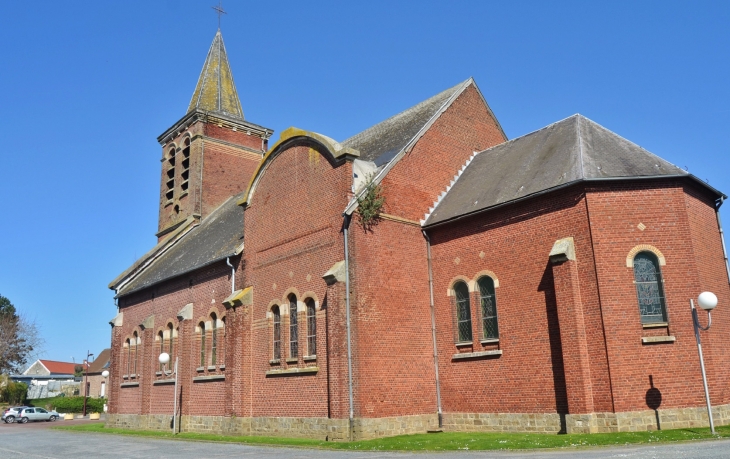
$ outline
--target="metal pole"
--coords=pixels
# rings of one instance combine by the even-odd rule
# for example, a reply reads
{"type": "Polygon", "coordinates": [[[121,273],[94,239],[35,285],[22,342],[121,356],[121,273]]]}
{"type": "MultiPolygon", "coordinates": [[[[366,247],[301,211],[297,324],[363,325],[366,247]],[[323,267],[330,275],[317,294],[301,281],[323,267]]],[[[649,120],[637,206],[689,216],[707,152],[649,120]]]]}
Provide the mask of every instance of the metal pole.
{"type": "Polygon", "coordinates": [[[93,354],[90,354],[88,350],[87,353],[87,357],[84,362],[85,369],[84,388],[84,395],[83,412],[83,416],[86,416],[87,412],[87,402],[88,392],[87,388],[88,382],[88,361],[89,357],[93,354]]]}
{"type": "Polygon", "coordinates": [[[700,330],[699,321],[693,299],[690,299],[691,307],[693,318],[693,322],[701,368],[703,382],[704,388],[709,421],[712,435],[715,435],[715,431],[713,417],[712,415],[710,398],[702,350],[700,335],[700,330]]]}
{"type": "Polygon", "coordinates": [[[350,308],[350,289],[349,266],[348,228],[349,226],[349,216],[346,215],[344,225],[344,234],[346,281],[346,320],[347,342],[348,377],[349,401],[349,427],[351,440],[354,427],[353,379],[352,370],[351,333],[350,308]]]}
{"type": "Polygon", "coordinates": [[[176,423],[177,403],[177,399],[178,377],[178,358],[176,357],[174,369],[175,378],[174,393],[174,406],[173,411],[172,428],[172,432],[174,436],[176,433],[176,423]]]}

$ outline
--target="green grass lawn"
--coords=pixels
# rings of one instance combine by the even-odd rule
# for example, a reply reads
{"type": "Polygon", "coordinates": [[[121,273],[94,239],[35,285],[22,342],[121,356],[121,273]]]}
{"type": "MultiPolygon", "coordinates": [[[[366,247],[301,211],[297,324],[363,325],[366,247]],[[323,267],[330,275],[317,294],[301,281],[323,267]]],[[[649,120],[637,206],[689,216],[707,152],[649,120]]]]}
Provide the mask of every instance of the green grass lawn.
{"type": "MultiPolygon", "coordinates": [[[[346,450],[381,451],[437,451],[460,450],[513,450],[543,448],[588,447],[634,444],[662,443],[725,437],[730,437],[730,426],[716,427],[717,435],[713,437],[708,428],[682,429],[647,432],[636,432],[601,434],[569,434],[565,435],[547,434],[489,433],[472,433],[450,432],[427,434],[407,435],[371,440],[352,442],[328,442],[317,440],[280,437],[230,436],[196,433],[178,433],[175,438],[187,440],[304,447],[346,450]]],[[[79,425],[57,426],[58,429],[79,432],[93,432],[169,439],[173,437],[171,433],[152,431],[143,431],[104,427],[104,423],[92,423],[79,425]]]]}

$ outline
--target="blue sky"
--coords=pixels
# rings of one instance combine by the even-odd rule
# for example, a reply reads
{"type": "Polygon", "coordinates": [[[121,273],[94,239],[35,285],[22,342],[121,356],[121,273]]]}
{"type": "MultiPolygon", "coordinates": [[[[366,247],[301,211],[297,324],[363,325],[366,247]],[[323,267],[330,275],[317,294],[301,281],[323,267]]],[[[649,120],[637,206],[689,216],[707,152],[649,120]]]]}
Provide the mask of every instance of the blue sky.
{"type": "MultiPolygon", "coordinates": [[[[725,193],[730,193],[728,127],[730,123],[730,2],[547,2],[507,1],[229,2],[224,3],[223,34],[246,119],[280,132],[293,124],[341,140],[473,75],[510,139],[577,113],[582,114],[698,176],[725,193]]],[[[160,148],[154,139],[184,114],[218,23],[210,1],[43,2],[1,2],[0,7],[0,195],[4,201],[0,234],[0,293],[39,323],[47,343],[44,358],[81,361],[88,349],[96,354],[110,343],[109,321],[117,312],[107,283],[155,244],[160,148]]],[[[723,225],[730,229],[730,206],[724,210],[723,225]]]]}

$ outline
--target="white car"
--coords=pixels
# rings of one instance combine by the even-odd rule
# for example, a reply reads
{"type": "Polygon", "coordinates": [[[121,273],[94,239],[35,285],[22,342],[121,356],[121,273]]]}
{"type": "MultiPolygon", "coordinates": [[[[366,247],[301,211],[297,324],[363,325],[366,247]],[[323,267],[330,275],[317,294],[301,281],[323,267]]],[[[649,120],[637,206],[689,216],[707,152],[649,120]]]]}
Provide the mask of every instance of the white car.
{"type": "Polygon", "coordinates": [[[48,421],[52,422],[57,420],[59,418],[59,414],[55,411],[48,411],[42,408],[24,408],[20,413],[18,421],[24,424],[31,421],[48,421]]]}

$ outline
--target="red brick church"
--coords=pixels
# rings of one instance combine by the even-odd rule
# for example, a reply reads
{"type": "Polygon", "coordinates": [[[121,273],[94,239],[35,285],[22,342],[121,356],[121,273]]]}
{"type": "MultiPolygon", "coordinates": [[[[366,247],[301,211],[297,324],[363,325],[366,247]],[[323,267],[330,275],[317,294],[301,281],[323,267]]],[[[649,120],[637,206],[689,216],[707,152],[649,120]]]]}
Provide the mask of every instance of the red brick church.
{"type": "Polygon", "coordinates": [[[720,299],[711,330],[702,334],[715,423],[730,424],[730,288],[717,212],[726,196],[692,175],[579,114],[509,141],[474,80],[469,79],[343,141],[291,127],[270,147],[271,130],[245,119],[220,32],[216,33],[186,114],[157,138],[162,148],[157,245],[109,284],[118,298],[118,314],[112,321],[108,425],[170,430],[174,412],[178,430],[237,434],[299,436],[333,440],[359,439],[436,430],[480,431],[606,432],[706,425],[708,421],[689,300],[708,290],[720,299]],[[163,351],[179,362],[177,376],[157,361],[163,351]]]}

